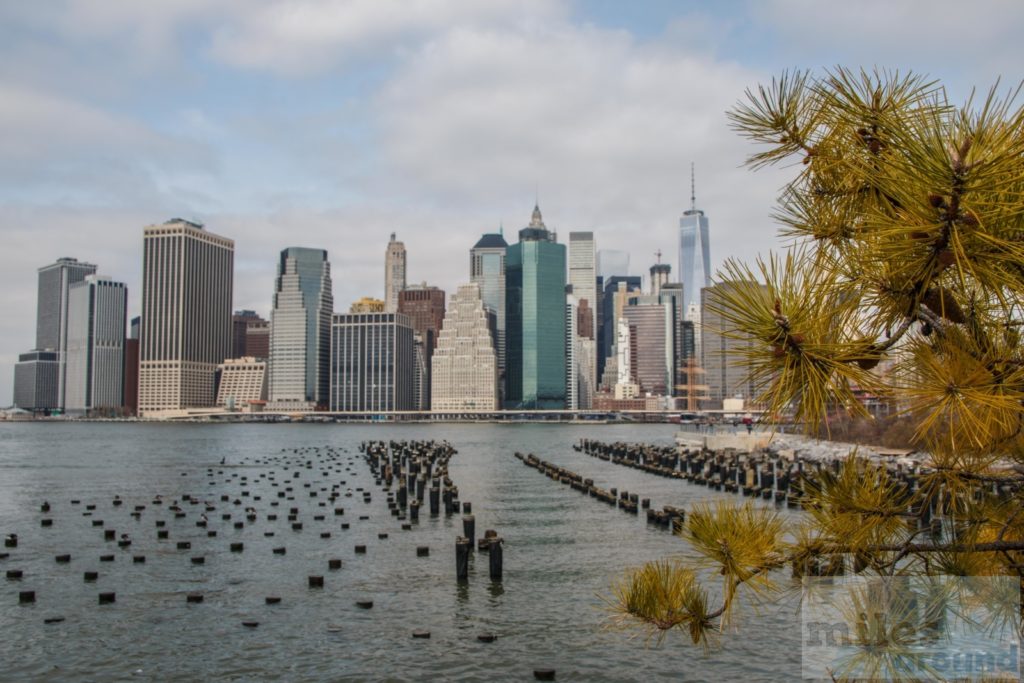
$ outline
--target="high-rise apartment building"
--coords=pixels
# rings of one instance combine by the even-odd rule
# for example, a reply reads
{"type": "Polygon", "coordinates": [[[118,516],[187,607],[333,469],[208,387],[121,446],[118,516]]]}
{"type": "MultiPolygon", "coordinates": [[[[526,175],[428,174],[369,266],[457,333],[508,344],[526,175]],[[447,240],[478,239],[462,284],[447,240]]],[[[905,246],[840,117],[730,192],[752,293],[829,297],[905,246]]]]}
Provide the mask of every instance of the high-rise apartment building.
{"type": "Polygon", "coordinates": [[[97,269],[95,265],[79,261],[74,258],[63,257],[52,264],[38,268],[38,278],[36,350],[52,350],[57,353],[58,363],[57,392],[53,408],[60,410],[64,409],[66,392],[66,366],[68,303],[70,286],[85,279],[85,277],[95,273],[97,269]]]}
{"type": "Polygon", "coordinates": [[[127,301],[127,285],[99,275],[88,275],[85,279],[70,285],[68,299],[65,411],[71,415],[114,415],[120,413],[124,402],[125,336],[127,301]]]}
{"type": "Polygon", "coordinates": [[[331,317],[333,313],[333,295],[329,260],[326,250],[290,246],[281,252],[278,263],[271,321],[268,391],[270,406],[276,409],[313,409],[329,404],[331,317]]]}
{"type": "Polygon", "coordinates": [[[181,219],[173,219],[163,224],[150,226],[144,229],[144,250],[139,383],[139,413],[143,416],[195,407],[212,407],[215,403],[215,380],[217,368],[231,354],[234,241],[209,232],[201,225],[181,219]]]}
{"type": "Polygon", "coordinates": [[[479,285],[473,283],[459,287],[446,312],[433,360],[432,397],[431,405],[434,412],[471,411],[493,411],[499,408],[497,357],[488,318],[488,313],[481,298],[479,285]]]}
{"type": "Polygon", "coordinates": [[[423,345],[424,371],[422,379],[422,399],[417,409],[430,410],[432,358],[445,315],[445,292],[436,287],[424,284],[409,286],[398,294],[398,312],[408,316],[415,331],[421,340],[423,345]]]}
{"type": "Polygon", "coordinates": [[[413,329],[408,316],[399,313],[334,314],[332,323],[330,385],[330,410],[344,412],[377,412],[408,411],[414,409],[413,365],[414,355],[413,329]]]}
{"type": "Polygon", "coordinates": [[[385,312],[393,313],[398,311],[398,295],[406,287],[406,250],[403,242],[396,240],[396,233],[391,233],[389,242],[386,249],[385,272],[385,312]]]}
{"type": "Polygon", "coordinates": [[[757,390],[748,377],[748,368],[741,358],[734,354],[744,347],[752,345],[752,341],[729,337],[721,333],[728,327],[727,322],[713,310],[715,304],[721,301],[723,297],[736,287],[735,283],[726,281],[701,290],[701,308],[704,312],[704,319],[698,333],[701,338],[701,362],[707,387],[708,405],[703,407],[714,409],[722,408],[722,400],[730,398],[742,398],[749,402],[755,398],[757,390]]]}
{"type": "Polygon", "coordinates": [[[494,341],[498,361],[499,383],[499,394],[505,393],[503,384],[506,364],[505,355],[506,322],[505,309],[505,261],[508,246],[501,233],[489,233],[483,235],[472,248],[470,254],[470,281],[478,285],[484,308],[493,314],[495,327],[494,341]]]}
{"type": "Polygon", "coordinates": [[[562,409],[565,404],[565,317],[566,253],[565,246],[557,243],[555,234],[546,229],[539,207],[535,206],[530,224],[519,232],[519,242],[508,247],[506,257],[506,384],[505,402],[511,407],[522,409],[562,409]]]}

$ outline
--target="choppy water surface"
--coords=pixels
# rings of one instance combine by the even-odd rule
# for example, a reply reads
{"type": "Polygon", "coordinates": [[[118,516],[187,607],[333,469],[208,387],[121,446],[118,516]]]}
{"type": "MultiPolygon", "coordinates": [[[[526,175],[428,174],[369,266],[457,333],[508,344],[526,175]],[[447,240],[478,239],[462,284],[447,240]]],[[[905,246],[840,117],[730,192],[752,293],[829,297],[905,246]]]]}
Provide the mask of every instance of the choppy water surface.
{"type": "Polygon", "coordinates": [[[555,668],[558,681],[692,680],[696,681],[783,680],[799,675],[798,619],[793,605],[763,607],[708,655],[687,643],[683,633],[670,633],[661,646],[645,645],[642,633],[608,630],[602,598],[625,569],[651,559],[686,554],[686,544],[661,530],[547,478],[513,458],[513,451],[529,452],[577,472],[604,488],[617,487],[652,499],[652,505],[690,506],[697,501],[729,495],[601,461],[570,448],[580,438],[671,443],[672,426],[462,425],[370,426],[326,425],[80,424],[0,424],[0,535],[18,533],[20,542],[0,568],[24,570],[21,581],[0,579],[0,680],[80,681],[97,680],[473,681],[532,680],[534,667],[555,668]],[[492,527],[505,539],[503,583],[490,583],[486,555],[472,558],[468,585],[455,581],[454,538],[462,532],[461,516],[431,518],[426,505],[413,531],[402,531],[356,449],[365,439],[447,439],[458,449],[449,473],[476,517],[477,537],[492,527]],[[280,486],[294,470],[252,462],[306,446],[332,446],[352,458],[351,473],[302,469],[292,500],[270,508],[278,490],[258,475],[274,469],[280,486]],[[187,494],[211,501],[218,509],[208,514],[216,539],[195,525],[203,507],[184,505],[188,517],[178,520],[166,509],[171,499],[187,494]],[[340,490],[372,490],[373,501],[365,505],[359,493],[338,499],[346,514],[335,517],[323,491],[314,499],[307,493],[345,481],[340,490]],[[94,518],[134,540],[122,550],[91,525],[94,518]],[[248,476],[250,496],[240,507],[219,501],[222,494],[238,497],[242,488],[234,474],[248,476]],[[258,508],[259,521],[234,529],[247,504],[258,508]],[[292,532],[287,508],[297,506],[304,529],[292,532]],[[18,592],[36,590],[37,603],[19,606],[18,592]],[[116,604],[99,606],[97,595],[116,590],[116,604]],[[309,589],[308,575],[324,575],[324,589],[309,589]],[[157,519],[165,519],[170,539],[157,540],[157,519]],[[203,604],[186,604],[186,593],[204,593],[203,604]],[[327,558],[342,558],[342,570],[328,571],[327,558]],[[476,641],[483,631],[498,635],[493,644],[476,641]],[[410,637],[417,628],[431,631],[429,641],[410,637]],[[83,582],[84,571],[99,571],[97,583],[83,582]],[[416,557],[418,545],[430,545],[430,557],[416,557]],[[147,505],[137,521],[129,516],[135,505],[147,505]],[[242,553],[228,552],[230,542],[244,542],[242,553]],[[280,605],[263,604],[270,594],[283,598],[280,605]],[[168,502],[161,508],[150,504],[158,493],[168,502]],[[362,599],[374,600],[370,611],[355,606],[362,599]],[[44,499],[54,508],[45,516],[38,508],[44,499]],[[72,554],[68,565],[54,562],[61,553],[72,554]],[[52,529],[39,526],[43,516],[55,520],[52,529]],[[356,543],[369,546],[366,555],[354,554],[356,543]],[[192,541],[191,550],[176,550],[180,540],[192,541]],[[205,555],[204,565],[192,565],[191,556],[205,555]],[[100,555],[113,553],[115,562],[99,562],[100,555]],[[134,565],[131,556],[142,554],[147,562],[134,565]],[[258,629],[243,627],[242,621],[259,621],[258,629]],[[92,516],[83,516],[87,504],[97,505],[92,516]],[[48,617],[65,617],[61,623],[44,624],[48,617]],[[126,502],[114,508],[115,494],[126,502]]]}

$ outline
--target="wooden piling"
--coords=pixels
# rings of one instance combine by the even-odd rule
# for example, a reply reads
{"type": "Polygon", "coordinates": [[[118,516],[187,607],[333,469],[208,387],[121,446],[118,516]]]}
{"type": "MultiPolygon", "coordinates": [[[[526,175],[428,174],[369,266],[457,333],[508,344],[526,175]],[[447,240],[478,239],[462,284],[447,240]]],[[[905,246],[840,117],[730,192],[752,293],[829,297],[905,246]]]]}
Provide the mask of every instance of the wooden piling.
{"type": "Polygon", "coordinates": [[[464,537],[458,537],[455,544],[456,556],[456,570],[457,580],[461,581],[468,580],[469,557],[471,545],[469,539],[464,537]]]}

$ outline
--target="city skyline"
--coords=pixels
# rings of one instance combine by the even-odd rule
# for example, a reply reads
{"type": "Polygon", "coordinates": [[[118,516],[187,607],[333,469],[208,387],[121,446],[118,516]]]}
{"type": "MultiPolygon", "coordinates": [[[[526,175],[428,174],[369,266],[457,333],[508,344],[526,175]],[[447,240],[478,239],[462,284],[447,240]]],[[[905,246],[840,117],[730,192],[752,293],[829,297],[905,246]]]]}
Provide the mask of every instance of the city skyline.
{"type": "Polygon", "coordinates": [[[413,255],[407,279],[454,291],[463,272],[443,255],[464,253],[466,243],[505,224],[514,226],[538,189],[550,223],[561,231],[594,231],[602,249],[630,249],[634,275],[645,272],[656,250],[674,254],[677,220],[687,204],[689,162],[696,162],[702,208],[712,217],[712,273],[728,255],[746,259],[779,245],[770,215],[784,172],[751,173],[740,165],[753,149],[729,130],[724,113],[745,91],[794,65],[816,69],[833,64],[913,68],[943,81],[957,103],[976,85],[983,93],[1001,74],[1008,85],[1018,80],[1000,65],[1019,63],[1024,48],[1012,37],[1024,9],[1012,3],[984,3],[997,11],[957,12],[952,4],[932,3],[930,12],[889,12],[885,29],[867,28],[872,11],[779,0],[715,4],[653,2],[634,7],[578,2],[439,2],[435,12],[371,11],[362,3],[326,2],[308,6],[308,16],[275,21],[287,7],[279,2],[146,3],[144,8],[100,1],[56,0],[52,3],[16,3],[0,8],[0,85],[5,97],[4,130],[10,143],[0,148],[1,283],[8,294],[0,304],[0,397],[10,397],[14,362],[31,344],[35,294],[23,271],[69,253],[128,285],[130,318],[138,314],[141,273],[139,227],[179,214],[238,240],[234,309],[253,309],[266,318],[276,252],[296,240],[331,252],[339,303],[369,295],[383,298],[378,256],[389,232],[397,232],[413,255]],[[955,56],[937,47],[932,36],[961,31],[992,48],[955,56]]]}

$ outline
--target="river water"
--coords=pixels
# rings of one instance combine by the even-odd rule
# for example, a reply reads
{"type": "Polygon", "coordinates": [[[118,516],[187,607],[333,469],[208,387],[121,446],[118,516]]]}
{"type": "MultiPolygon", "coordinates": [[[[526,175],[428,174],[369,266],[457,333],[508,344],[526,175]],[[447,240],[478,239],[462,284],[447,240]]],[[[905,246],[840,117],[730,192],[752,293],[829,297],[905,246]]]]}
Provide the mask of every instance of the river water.
{"type": "Polygon", "coordinates": [[[571,449],[580,438],[671,444],[672,425],[237,425],[69,423],[0,423],[0,535],[18,533],[19,543],[0,564],[0,570],[22,569],[24,578],[0,582],[0,680],[23,681],[445,681],[532,680],[534,668],[555,668],[558,681],[758,681],[797,678],[800,666],[798,614],[792,600],[760,606],[708,653],[690,644],[682,632],[670,632],[660,645],[642,631],[609,629],[604,599],[624,570],[652,559],[689,556],[686,544],[665,531],[549,479],[512,457],[515,451],[529,452],[594,480],[602,488],[615,487],[651,498],[653,507],[672,505],[689,509],[695,502],[736,496],[601,461],[571,449]],[[447,439],[458,451],[448,467],[462,499],[472,503],[478,537],[493,527],[505,540],[503,582],[490,582],[486,555],[473,556],[468,584],[455,580],[454,539],[463,532],[460,515],[431,517],[426,506],[412,531],[402,531],[356,449],[366,439],[447,439]],[[283,456],[282,449],[327,446],[342,451],[343,472],[254,462],[283,456]],[[218,510],[207,514],[214,539],[195,525],[203,506],[182,505],[188,516],[178,520],[166,507],[185,493],[212,502],[218,510]],[[272,469],[281,485],[298,470],[293,500],[279,499],[268,481],[272,469]],[[120,549],[93,522],[131,536],[131,548],[120,549]],[[259,521],[234,529],[247,504],[258,508],[259,521]],[[289,507],[298,507],[303,530],[294,532],[286,518],[289,507]],[[243,488],[251,494],[240,507],[220,500],[222,493],[236,499],[243,488]],[[98,592],[116,591],[115,604],[98,606],[98,592]],[[331,484],[355,495],[326,501],[331,484]],[[19,605],[18,593],[36,590],[35,604],[19,605]],[[169,539],[158,540],[155,520],[165,520],[169,539]],[[323,589],[308,588],[309,575],[324,575],[323,589]],[[203,593],[203,604],[186,604],[187,593],[203,593]],[[343,559],[341,570],[328,571],[327,558],[343,559]],[[83,582],[84,571],[99,571],[97,582],[83,582]],[[410,637],[418,628],[431,631],[429,640],[410,637]],[[491,644],[476,640],[481,632],[498,636],[491,644]],[[244,542],[244,552],[228,552],[231,542],[244,542]],[[146,505],[137,521],[129,515],[136,505],[146,505]],[[265,596],[281,596],[281,604],[264,605],[265,596]],[[373,600],[373,609],[359,609],[356,600],[373,600]],[[430,546],[429,557],[416,557],[419,545],[430,546]],[[70,553],[71,563],[56,563],[55,555],[70,553]],[[357,487],[374,492],[366,505],[357,487]],[[346,508],[341,518],[331,514],[335,504],[346,508]],[[49,514],[39,512],[44,499],[53,506],[49,514]],[[354,545],[367,544],[367,554],[355,554],[354,545]],[[53,518],[53,527],[41,528],[42,517],[53,518]],[[183,539],[192,543],[190,550],[175,549],[183,539]],[[146,555],[145,564],[132,563],[133,555],[146,555]],[[115,554],[114,562],[99,562],[103,554],[115,554]],[[151,504],[158,493],[166,504],[151,504]]]}

